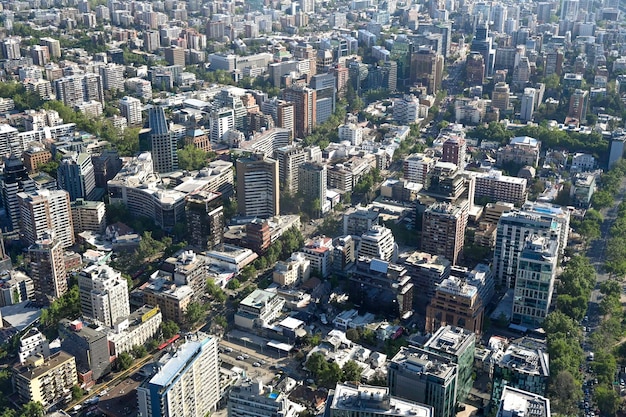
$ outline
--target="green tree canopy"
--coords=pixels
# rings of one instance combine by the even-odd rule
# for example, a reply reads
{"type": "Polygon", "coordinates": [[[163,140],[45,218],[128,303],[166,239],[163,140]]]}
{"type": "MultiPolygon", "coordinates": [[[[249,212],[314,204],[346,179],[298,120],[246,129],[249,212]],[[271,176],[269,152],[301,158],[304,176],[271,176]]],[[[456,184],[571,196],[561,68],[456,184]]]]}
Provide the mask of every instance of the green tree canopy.
{"type": "Polygon", "coordinates": [[[186,145],[185,147],[177,151],[178,157],[178,164],[180,169],[187,170],[198,170],[206,166],[207,162],[207,158],[208,154],[203,150],[193,145],[186,145]]]}

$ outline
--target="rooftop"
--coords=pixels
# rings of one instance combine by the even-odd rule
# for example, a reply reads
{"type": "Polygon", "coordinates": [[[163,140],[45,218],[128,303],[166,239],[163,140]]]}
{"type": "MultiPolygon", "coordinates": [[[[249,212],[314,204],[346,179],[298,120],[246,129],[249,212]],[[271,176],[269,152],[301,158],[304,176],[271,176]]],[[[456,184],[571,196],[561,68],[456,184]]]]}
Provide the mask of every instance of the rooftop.
{"type": "Polygon", "coordinates": [[[475,337],[474,333],[459,327],[447,325],[439,328],[425,344],[424,347],[434,349],[454,355],[458,356],[471,344],[475,341],[475,337]]]}
{"type": "Polygon", "coordinates": [[[532,393],[519,389],[508,386],[504,386],[502,394],[498,416],[503,417],[527,416],[532,417],[548,417],[551,415],[550,410],[550,400],[537,394],[532,393]]]}
{"type": "Polygon", "coordinates": [[[446,379],[457,372],[457,367],[446,358],[437,354],[418,348],[410,346],[411,347],[402,347],[400,351],[392,358],[391,362],[397,365],[406,371],[418,374],[427,374],[435,376],[442,379],[446,379]]]}
{"type": "Polygon", "coordinates": [[[549,357],[544,343],[535,343],[531,340],[523,339],[509,345],[504,354],[498,363],[499,367],[505,367],[511,369],[515,369],[516,372],[547,377],[549,376],[549,365],[548,363],[549,357]]]}
{"type": "Polygon", "coordinates": [[[20,365],[15,368],[16,373],[29,380],[33,380],[65,363],[70,360],[74,360],[75,357],[63,351],[59,351],[48,358],[44,359],[40,365],[36,366],[31,364],[27,365],[20,365]]]}
{"type": "Polygon", "coordinates": [[[241,301],[240,306],[246,306],[255,308],[259,308],[265,305],[272,299],[277,296],[276,294],[271,292],[259,289],[256,289],[243,300],[241,301]]]}
{"type": "Polygon", "coordinates": [[[188,341],[179,348],[175,353],[163,366],[149,381],[150,384],[164,387],[170,384],[176,376],[180,374],[191,360],[201,351],[202,347],[210,341],[210,337],[208,337],[201,341],[188,341]]]}
{"type": "Polygon", "coordinates": [[[385,387],[362,385],[355,386],[346,384],[337,384],[332,399],[331,408],[337,410],[358,410],[364,413],[370,411],[376,415],[383,414],[391,416],[402,416],[429,417],[434,414],[433,408],[429,406],[390,396],[387,388],[385,387]]]}

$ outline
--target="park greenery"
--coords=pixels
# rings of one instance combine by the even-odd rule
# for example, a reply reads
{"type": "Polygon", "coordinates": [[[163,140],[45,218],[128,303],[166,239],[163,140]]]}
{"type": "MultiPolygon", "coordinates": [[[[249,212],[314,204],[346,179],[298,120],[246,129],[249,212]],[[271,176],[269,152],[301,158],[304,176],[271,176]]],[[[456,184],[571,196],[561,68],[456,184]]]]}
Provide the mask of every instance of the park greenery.
{"type": "Polygon", "coordinates": [[[306,363],[306,368],[313,376],[316,382],[320,385],[327,388],[333,388],[339,382],[360,382],[362,370],[355,361],[349,360],[344,366],[342,370],[336,362],[329,362],[322,353],[316,352],[311,354],[306,363]]]}
{"type": "Polygon", "coordinates": [[[601,161],[606,161],[608,158],[608,141],[603,138],[601,134],[595,132],[587,134],[562,130],[550,127],[544,124],[522,127],[515,130],[508,130],[502,123],[494,122],[490,122],[492,123],[480,125],[469,131],[466,136],[482,141],[492,141],[503,145],[507,144],[512,137],[517,136],[529,136],[541,141],[542,149],[565,150],[572,152],[584,152],[589,153],[595,156],[601,161]]]}

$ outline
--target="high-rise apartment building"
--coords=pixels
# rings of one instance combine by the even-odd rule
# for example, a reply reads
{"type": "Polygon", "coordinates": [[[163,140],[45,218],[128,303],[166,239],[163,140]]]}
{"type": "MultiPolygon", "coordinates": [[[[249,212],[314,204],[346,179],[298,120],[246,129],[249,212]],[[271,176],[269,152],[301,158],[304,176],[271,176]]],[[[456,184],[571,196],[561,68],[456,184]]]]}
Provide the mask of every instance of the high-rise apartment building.
{"type": "Polygon", "coordinates": [[[41,38],[40,41],[40,45],[45,46],[47,46],[51,57],[56,58],[60,58],[61,56],[61,52],[60,41],[56,39],[45,37],[47,38],[41,38]]]}
{"type": "Polygon", "coordinates": [[[103,90],[101,77],[99,74],[87,73],[80,75],[70,75],[54,80],[54,88],[57,100],[61,101],[66,105],[72,107],[92,100],[103,103],[103,90]]]}
{"type": "Polygon", "coordinates": [[[170,65],[179,65],[183,67],[185,66],[185,51],[183,48],[175,46],[171,46],[164,49],[165,59],[170,65]]]}
{"type": "Polygon", "coordinates": [[[18,37],[10,37],[5,39],[0,45],[2,52],[3,58],[9,60],[13,60],[21,58],[20,43],[21,39],[18,37]]]}
{"type": "Polygon", "coordinates": [[[128,286],[126,279],[122,277],[120,272],[115,270],[107,265],[91,265],[81,271],[78,277],[78,282],[80,294],[81,310],[84,316],[95,320],[99,323],[106,326],[112,327],[120,320],[127,317],[130,313],[128,286]]]}
{"type": "Polygon", "coordinates": [[[449,203],[436,203],[427,208],[424,213],[422,225],[422,250],[426,252],[443,256],[452,262],[453,266],[457,263],[461,255],[464,243],[464,236],[467,223],[469,206],[467,201],[463,200],[457,206],[449,203]]]}
{"type": "Polygon", "coordinates": [[[175,171],[178,167],[178,160],[177,151],[178,139],[185,134],[184,128],[173,125],[168,126],[163,107],[154,106],[149,109],[148,116],[149,127],[151,128],[150,135],[152,151],[152,158],[155,172],[160,173],[165,173],[175,171]]]}
{"type": "Polygon", "coordinates": [[[35,182],[28,176],[28,172],[18,156],[12,155],[4,160],[4,171],[2,181],[2,193],[3,205],[10,222],[11,228],[15,231],[19,230],[20,220],[20,209],[18,197],[18,193],[23,192],[34,192],[36,188],[35,182]]]}
{"type": "Polygon", "coordinates": [[[390,394],[405,399],[434,407],[433,417],[452,417],[456,415],[456,404],[458,373],[458,366],[446,358],[435,353],[414,347],[403,347],[391,360],[388,367],[388,381],[390,394]]]}
{"type": "Polygon", "coordinates": [[[200,191],[188,195],[186,199],[185,211],[187,227],[187,239],[188,243],[203,249],[212,249],[223,242],[224,216],[222,194],[218,192],[200,191]]]}
{"type": "Polygon", "coordinates": [[[408,155],[404,160],[403,169],[404,180],[424,185],[424,188],[427,188],[429,175],[428,175],[435,165],[435,159],[427,155],[420,153],[408,155]]]}
{"type": "Polygon", "coordinates": [[[558,261],[558,242],[555,236],[551,238],[537,236],[535,235],[528,238],[522,251],[519,256],[515,285],[515,290],[512,309],[511,322],[529,328],[540,328],[549,311],[554,289],[554,283],[557,271],[558,261]]]}
{"type": "Polygon", "coordinates": [[[494,279],[497,285],[509,288],[514,288],[516,279],[519,257],[525,246],[528,238],[535,235],[546,237],[556,236],[558,240],[558,252],[562,253],[567,244],[569,233],[569,223],[570,215],[569,211],[559,206],[543,203],[532,203],[528,202],[521,209],[503,213],[499,219],[496,234],[496,240],[493,263],[494,273],[494,279]]]}
{"type": "Polygon", "coordinates": [[[324,210],[326,201],[327,181],[327,173],[326,166],[318,163],[307,162],[298,166],[298,192],[304,196],[306,201],[310,201],[311,207],[319,216],[324,210]]]}
{"type": "Polygon", "coordinates": [[[316,90],[300,85],[294,85],[283,90],[282,95],[283,100],[294,103],[294,125],[295,137],[302,138],[311,134],[317,122],[316,95],[316,90]]]}
{"type": "Polygon", "coordinates": [[[35,45],[30,48],[30,54],[33,61],[33,64],[42,67],[46,65],[50,60],[50,54],[47,46],[35,45]]]}
{"type": "Polygon", "coordinates": [[[435,292],[435,296],[431,301],[427,308],[426,319],[426,331],[431,333],[443,326],[448,325],[458,326],[478,334],[482,333],[484,307],[478,293],[478,289],[474,286],[457,277],[449,277],[438,284],[435,292]]]}
{"type": "Polygon", "coordinates": [[[536,94],[536,90],[533,88],[525,88],[522,96],[521,101],[520,119],[525,122],[532,121],[535,108],[536,94]]]}
{"type": "Polygon", "coordinates": [[[102,82],[102,86],[105,91],[111,91],[124,92],[124,83],[125,79],[124,76],[125,66],[113,63],[109,63],[99,68],[99,72],[102,82]]]}
{"type": "Polygon", "coordinates": [[[576,89],[572,94],[570,98],[568,117],[574,119],[580,123],[586,123],[586,115],[588,107],[589,101],[589,92],[586,90],[576,89]]]}
{"type": "Polygon", "coordinates": [[[491,171],[475,175],[475,188],[474,197],[477,199],[485,198],[491,202],[501,202],[512,203],[520,207],[526,201],[527,185],[527,179],[503,175],[502,171],[496,170],[491,171]]]}
{"type": "Polygon", "coordinates": [[[299,166],[305,163],[307,159],[306,151],[299,146],[294,144],[279,148],[275,150],[273,155],[274,159],[278,161],[279,167],[279,182],[282,190],[286,191],[292,194],[296,194],[298,192],[299,182],[299,166]]]}
{"type": "Polygon", "coordinates": [[[424,314],[426,310],[426,306],[434,299],[437,286],[444,280],[450,276],[451,268],[450,261],[441,256],[416,251],[406,257],[402,256],[402,264],[406,267],[415,287],[414,307],[416,311],[424,314]]]}
{"type": "Polygon", "coordinates": [[[158,373],[137,388],[137,396],[141,415],[145,416],[178,417],[176,416],[202,417],[214,411],[220,398],[220,377],[217,339],[206,335],[198,334],[195,340],[189,340],[178,348],[174,356],[167,356],[163,358],[158,373]]]}
{"type": "Polygon", "coordinates": [[[465,166],[466,152],[466,147],[467,147],[465,139],[461,136],[454,136],[449,138],[443,143],[442,156],[441,161],[453,163],[457,166],[459,170],[463,170],[465,166]]]}
{"type": "Polygon", "coordinates": [[[72,152],[65,155],[60,162],[57,171],[57,179],[59,187],[69,193],[71,202],[79,198],[90,200],[94,197],[95,185],[95,177],[94,168],[92,162],[91,155],[87,153],[78,153],[72,152]]]}
{"type": "Polygon", "coordinates": [[[52,230],[56,239],[64,249],[73,245],[75,241],[74,237],[69,194],[63,190],[49,190],[38,190],[33,193],[18,193],[17,195],[20,211],[20,234],[23,241],[29,245],[34,243],[52,230]]]}
{"type": "Polygon", "coordinates": [[[64,251],[60,242],[55,240],[53,232],[43,236],[28,248],[28,253],[29,263],[31,270],[31,275],[34,285],[36,299],[40,302],[46,304],[50,301],[57,299],[67,292],[68,288],[64,258],[64,251]]]}
{"type": "Polygon", "coordinates": [[[362,235],[358,247],[358,256],[362,256],[370,258],[380,259],[384,261],[393,262],[397,261],[397,256],[398,248],[391,230],[383,226],[373,225],[369,230],[362,235]]]}
{"type": "Polygon", "coordinates": [[[136,98],[128,96],[124,96],[119,102],[120,111],[122,116],[126,118],[129,126],[138,125],[142,124],[142,105],[140,100],[136,98]]]}
{"type": "Polygon", "coordinates": [[[75,235],[87,231],[93,232],[99,234],[104,234],[106,227],[106,208],[104,202],[100,201],[87,201],[83,199],[77,199],[71,203],[72,221],[75,235]]]}
{"type": "Polygon", "coordinates": [[[278,161],[266,157],[262,154],[254,154],[249,157],[239,158],[236,163],[237,181],[237,192],[238,212],[243,215],[247,216],[270,217],[280,214],[279,197],[279,170],[278,161]]]}
{"type": "Polygon", "coordinates": [[[510,92],[509,85],[504,82],[497,82],[492,93],[492,107],[499,109],[501,111],[508,111],[510,104],[510,92]]]}

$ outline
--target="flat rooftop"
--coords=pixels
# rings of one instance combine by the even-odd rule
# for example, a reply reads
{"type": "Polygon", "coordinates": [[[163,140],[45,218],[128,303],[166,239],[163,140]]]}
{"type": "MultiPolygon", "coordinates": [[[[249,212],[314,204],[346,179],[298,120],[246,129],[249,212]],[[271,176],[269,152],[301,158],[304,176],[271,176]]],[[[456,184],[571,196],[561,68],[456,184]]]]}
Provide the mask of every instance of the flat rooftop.
{"type": "Polygon", "coordinates": [[[331,409],[338,410],[357,410],[364,415],[368,410],[374,415],[382,414],[392,416],[431,417],[434,413],[433,408],[426,405],[390,396],[387,388],[383,387],[363,385],[356,386],[344,384],[337,384],[331,404],[331,409]]]}

